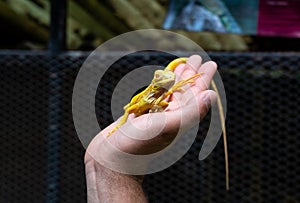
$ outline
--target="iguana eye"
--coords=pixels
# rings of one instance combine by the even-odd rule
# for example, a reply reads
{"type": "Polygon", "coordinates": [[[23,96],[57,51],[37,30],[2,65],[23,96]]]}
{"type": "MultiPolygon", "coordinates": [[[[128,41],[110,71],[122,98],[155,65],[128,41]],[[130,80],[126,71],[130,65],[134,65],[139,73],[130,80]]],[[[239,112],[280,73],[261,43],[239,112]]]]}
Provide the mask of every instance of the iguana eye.
{"type": "Polygon", "coordinates": [[[161,74],[160,73],[156,73],[155,72],[154,77],[157,79],[161,78],[161,74]]]}

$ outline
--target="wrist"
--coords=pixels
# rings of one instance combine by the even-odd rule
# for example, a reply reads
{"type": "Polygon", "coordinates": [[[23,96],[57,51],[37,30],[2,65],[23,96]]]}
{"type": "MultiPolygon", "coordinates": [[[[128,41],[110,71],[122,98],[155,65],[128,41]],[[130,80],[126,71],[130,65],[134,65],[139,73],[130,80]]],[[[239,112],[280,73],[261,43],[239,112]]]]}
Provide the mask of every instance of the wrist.
{"type": "Polygon", "coordinates": [[[141,185],[143,180],[143,177],[145,176],[139,175],[133,175],[125,174],[115,171],[104,166],[100,164],[95,162],[95,167],[96,169],[99,174],[99,178],[103,179],[108,179],[112,182],[124,181],[136,182],[136,183],[141,185]]]}
{"type": "Polygon", "coordinates": [[[142,184],[143,176],[130,175],[117,172],[105,167],[97,162],[93,159],[86,159],[85,163],[86,167],[87,184],[88,196],[88,202],[105,202],[116,203],[120,202],[124,203],[147,202],[145,195],[142,188],[142,184]]]}

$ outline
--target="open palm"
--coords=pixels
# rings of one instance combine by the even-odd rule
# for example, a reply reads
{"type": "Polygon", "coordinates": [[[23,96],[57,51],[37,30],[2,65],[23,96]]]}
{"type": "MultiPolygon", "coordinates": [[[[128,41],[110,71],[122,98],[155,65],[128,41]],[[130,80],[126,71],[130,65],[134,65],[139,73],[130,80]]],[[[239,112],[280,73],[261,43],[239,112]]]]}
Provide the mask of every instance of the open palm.
{"type": "Polygon", "coordinates": [[[195,80],[195,85],[185,85],[185,91],[176,92],[168,99],[169,105],[164,112],[146,114],[135,118],[134,115],[130,115],[127,122],[109,137],[105,136],[114,128],[118,121],[116,121],[100,132],[93,140],[86,151],[94,158],[101,152],[103,140],[109,139],[110,144],[114,145],[121,151],[132,154],[150,154],[161,150],[171,143],[177,134],[179,126],[187,129],[198,123],[206,114],[212,101],[216,101],[216,94],[212,91],[208,89],[209,85],[216,70],[217,66],[214,62],[210,61],[203,64],[201,57],[197,55],[192,55],[188,60],[186,64],[182,64],[177,67],[175,71],[177,80],[186,79],[198,73],[203,73],[203,75],[195,80]]]}

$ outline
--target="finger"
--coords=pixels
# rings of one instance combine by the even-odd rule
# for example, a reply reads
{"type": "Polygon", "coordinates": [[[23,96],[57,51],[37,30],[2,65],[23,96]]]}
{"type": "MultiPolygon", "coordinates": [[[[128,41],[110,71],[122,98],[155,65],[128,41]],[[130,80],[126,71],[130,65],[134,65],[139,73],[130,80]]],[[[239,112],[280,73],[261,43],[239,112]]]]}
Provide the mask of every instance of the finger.
{"type": "Polygon", "coordinates": [[[182,74],[185,68],[185,64],[182,64],[178,65],[174,71],[174,72],[176,75],[176,83],[178,81],[182,74]]]}
{"type": "Polygon", "coordinates": [[[211,81],[213,77],[217,70],[217,64],[213,61],[209,61],[205,63],[199,68],[199,73],[203,73],[203,75],[196,80],[196,87],[201,91],[209,88],[211,81]]]}
{"type": "Polygon", "coordinates": [[[183,93],[182,100],[181,102],[185,103],[187,102],[200,92],[209,88],[211,81],[217,69],[217,65],[215,62],[211,61],[210,61],[203,64],[198,71],[200,72],[198,73],[203,73],[200,77],[195,80],[195,84],[190,86],[188,90],[183,93]]]}
{"type": "Polygon", "coordinates": [[[186,79],[196,74],[198,71],[200,67],[202,62],[202,58],[198,55],[193,55],[189,57],[185,66],[183,73],[181,74],[179,79],[182,80],[182,79],[186,79]]]}
{"type": "MultiPolygon", "coordinates": [[[[217,96],[215,92],[211,90],[207,90],[199,92],[196,96],[195,96],[193,100],[186,104],[179,104],[179,111],[182,111],[182,116],[181,120],[182,122],[181,126],[185,129],[187,129],[198,123],[206,114],[210,108],[211,104],[215,102],[217,98],[217,96]]],[[[172,115],[169,122],[171,123],[171,128],[175,128],[172,125],[176,125],[176,120],[175,116],[172,115]]]]}
{"type": "MultiPolygon", "coordinates": [[[[198,55],[193,55],[188,58],[187,62],[183,68],[183,70],[179,70],[181,74],[178,74],[176,78],[176,82],[178,82],[180,80],[186,79],[194,75],[198,72],[198,70],[200,67],[202,62],[202,58],[198,55]]],[[[177,98],[181,98],[182,96],[182,92],[175,92],[174,94],[177,98]]],[[[175,70],[176,71],[177,67],[175,70]]]]}

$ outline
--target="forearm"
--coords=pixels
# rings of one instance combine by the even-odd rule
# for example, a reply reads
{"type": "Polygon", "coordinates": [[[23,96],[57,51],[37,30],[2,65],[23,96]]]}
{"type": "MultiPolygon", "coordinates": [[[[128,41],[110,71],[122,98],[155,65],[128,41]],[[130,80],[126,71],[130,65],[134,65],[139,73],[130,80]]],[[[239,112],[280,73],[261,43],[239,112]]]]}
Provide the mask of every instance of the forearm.
{"type": "Polygon", "coordinates": [[[118,202],[127,203],[134,203],[136,202],[140,203],[147,202],[141,185],[142,181],[142,177],[135,176],[123,174],[116,172],[104,167],[91,159],[90,163],[86,163],[87,182],[88,198],[88,203],[94,203],[98,202],[105,203],[107,202],[112,203],[120,203],[118,202]]]}

